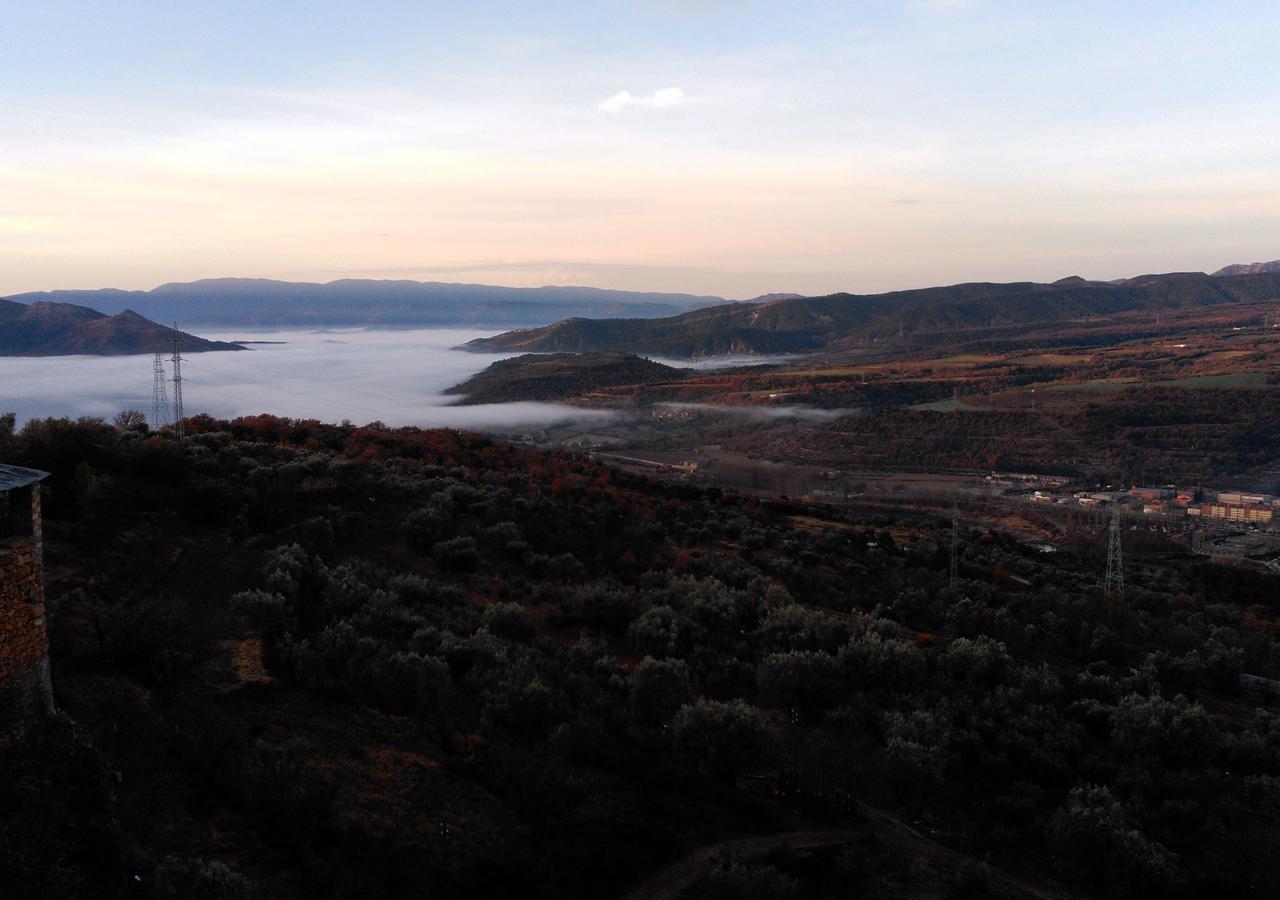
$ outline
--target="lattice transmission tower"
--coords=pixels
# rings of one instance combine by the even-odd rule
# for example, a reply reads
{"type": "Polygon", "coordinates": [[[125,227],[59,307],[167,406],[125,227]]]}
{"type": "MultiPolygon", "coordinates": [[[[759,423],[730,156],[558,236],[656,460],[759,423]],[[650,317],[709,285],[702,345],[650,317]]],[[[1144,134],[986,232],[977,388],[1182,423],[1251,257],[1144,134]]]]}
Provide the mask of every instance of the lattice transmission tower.
{"type": "Polygon", "coordinates": [[[171,424],[165,372],[163,363],[162,352],[158,351],[154,355],[153,370],[153,382],[152,415],[150,422],[152,429],[157,431],[169,428],[171,424]]]}
{"type": "Polygon", "coordinates": [[[181,363],[182,359],[180,352],[180,333],[175,322],[173,326],[173,354],[171,358],[173,365],[173,380],[174,392],[173,403],[174,417],[173,428],[174,434],[180,441],[183,436],[183,419],[184,421],[181,363]]]}
{"type": "Polygon", "coordinates": [[[1118,504],[1114,508],[1109,530],[1107,565],[1104,586],[1104,597],[1109,600],[1122,600],[1125,592],[1121,540],[1121,519],[1120,508],[1118,504]]]}
{"type": "Polygon", "coordinates": [[[949,582],[951,587],[955,587],[958,582],[958,572],[960,537],[960,521],[958,507],[958,502],[953,504],[951,523],[951,536],[949,582]]]}

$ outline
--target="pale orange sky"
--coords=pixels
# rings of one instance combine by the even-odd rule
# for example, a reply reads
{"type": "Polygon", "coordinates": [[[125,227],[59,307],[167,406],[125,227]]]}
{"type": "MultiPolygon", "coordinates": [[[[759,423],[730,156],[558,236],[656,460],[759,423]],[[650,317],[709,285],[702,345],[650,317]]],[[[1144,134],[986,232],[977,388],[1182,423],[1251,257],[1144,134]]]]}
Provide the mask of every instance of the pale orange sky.
{"type": "Polygon", "coordinates": [[[391,2],[372,3],[355,19],[326,8],[307,22],[251,4],[221,6],[200,18],[99,11],[110,3],[12,17],[0,45],[13,76],[0,91],[0,295],[54,288],[149,288],[163,282],[218,276],[253,276],[318,281],[361,276],[526,285],[551,283],[748,296],[769,292],[873,291],[968,280],[1112,278],[1152,271],[1204,269],[1280,256],[1280,132],[1272,53],[1256,6],[1164,4],[1158,26],[1137,10],[1069,11],[1048,3],[912,2],[873,4],[860,16],[841,4],[612,3],[607,16],[586,4],[536,16],[518,5],[449,15],[391,2]]]}

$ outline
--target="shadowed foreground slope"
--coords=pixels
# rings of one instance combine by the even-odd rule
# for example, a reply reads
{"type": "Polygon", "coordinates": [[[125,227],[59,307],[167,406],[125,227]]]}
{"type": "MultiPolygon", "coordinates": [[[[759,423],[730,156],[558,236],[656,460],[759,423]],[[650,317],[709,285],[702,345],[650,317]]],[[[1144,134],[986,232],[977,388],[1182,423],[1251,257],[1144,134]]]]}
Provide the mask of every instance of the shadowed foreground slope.
{"type": "Polygon", "coordinates": [[[457,432],[336,426],[259,416],[228,422],[190,418],[186,444],[93,421],[32,421],[18,435],[0,418],[0,459],[51,471],[46,508],[51,654],[57,703],[85,729],[83,753],[53,736],[0,758],[0,880],[15,895],[251,897],[599,897],[620,895],[702,847],[750,838],[750,859],[729,860],[682,887],[684,897],[797,897],[1010,896],[1011,884],[1050,896],[1058,879],[1095,895],[1275,896],[1280,735],[1273,701],[1243,692],[1239,673],[1278,677],[1276,577],[1168,552],[1130,561],[1124,606],[1103,603],[1098,555],[1042,554],[999,532],[962,529],[958,576],[948,576],[949,521],[880,518],[646,480],[570,454],[530,452],[457,432]],[[783,851],[777,837],[834,830],[862,836],[783,851]],[[940,846],[927,856],[892,823],[903,819],[940,846]]]}

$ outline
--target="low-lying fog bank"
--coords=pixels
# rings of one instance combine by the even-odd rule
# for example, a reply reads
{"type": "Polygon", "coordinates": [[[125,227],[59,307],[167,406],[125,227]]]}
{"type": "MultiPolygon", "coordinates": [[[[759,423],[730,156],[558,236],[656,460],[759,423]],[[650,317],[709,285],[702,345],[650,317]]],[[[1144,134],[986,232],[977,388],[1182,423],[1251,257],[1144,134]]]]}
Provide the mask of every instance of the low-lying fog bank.
{"type": "MultiPolygon", "coordinates": [[[[456,345],[492,332],[444,329],[403,331],[351,330],[204,333],[209,339],[245,341],[251,352],[194,354],[183,359],[185,414],[207,413],[220,418],[266,413],[289,417],[395,425],[499,430],[576,421],[613,419],[614,413],[551,403],[520,402],[461,407],[441,392],[499,360],[518,354],[480,354],[451,350],[456,345]]],[[[20,421],[49,416],[110,416],[127,407],[152,415],[152,356],[105,357],[71,356],[36,358],[0,358],[0,413],[15,411],[20,421]]],[[[166,374],[172,378],[172,366],[166,361],[166,374]]]]}
{"type": "Polygon", "coordinates": [[[749,354],[718,356],[692,359],[671,358],[639,354],[655,362],[672,367],[704,371],[785,364],[801,358],[795,354],[766,356],[749,354]]]}

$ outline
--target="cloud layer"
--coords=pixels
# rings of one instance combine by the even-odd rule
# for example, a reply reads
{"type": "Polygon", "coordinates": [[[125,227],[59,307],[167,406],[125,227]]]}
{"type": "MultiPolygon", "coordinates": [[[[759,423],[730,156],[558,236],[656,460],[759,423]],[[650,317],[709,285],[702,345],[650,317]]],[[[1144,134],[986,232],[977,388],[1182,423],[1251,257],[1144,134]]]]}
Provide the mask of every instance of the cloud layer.
{"type": "MultiPolygon", "coordinates": [[[[185,413],[206,413],[222,418],[263,413],[328,421],[351,420],[359,425],[378,420],[390,425],[490,429],[607,420],[613,413],[547,403],[510,403],[460,407],[441,392],[505,356],[451,350],[460,343],[492,332],[437,330],[371,332],[352,330],[323,332],[224,333],[221,338],[284,342],[254,345],[249,352],[192,354],[183,361],[185,413]]],[[[107,357],[74,356],[43,358],[0,358],[0,413],[15,411],[21,421],[35,417],[96,415],[109,418],[122,409],[135,408],[151,415],[151,356],[107,357]]]]}
{"type": "Polygon", "coordinates": [[[684,91],[676,86],[657,90],[648,96],[633,96],[629,91],[622,91],[611,96],[597,105],[598,110],[616,115],[629,107],[638,107],[656,109],[665,109],[682,105],[686,100],[684,91]]]}

